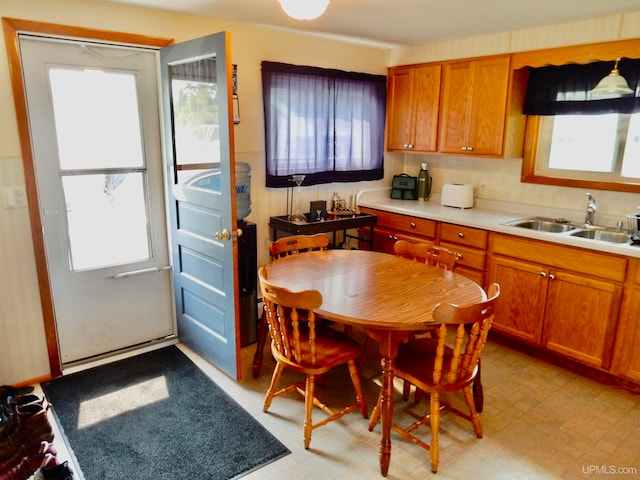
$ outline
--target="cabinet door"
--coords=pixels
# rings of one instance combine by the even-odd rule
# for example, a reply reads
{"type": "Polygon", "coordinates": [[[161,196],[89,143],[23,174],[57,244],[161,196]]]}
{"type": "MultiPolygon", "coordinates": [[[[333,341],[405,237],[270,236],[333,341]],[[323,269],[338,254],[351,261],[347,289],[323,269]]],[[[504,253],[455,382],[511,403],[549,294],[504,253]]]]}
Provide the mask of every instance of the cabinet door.
{"type": "Polygon", "coordinates": [[[473,90],[473,62],[466,61],[446,64],[443,69],[443,80],[442,97],[439,128],[440,132],[440,140],[439,152],[463,154],[468,143],[468,125],[470,118],[470,107],[473,90]]]}
{"type": "Polygon", "coordinates": [[[501,155],[503,151],[509,81],[510,69],[510,57],[499,57],[475,61],[474,84],[469,125],[468,142],[467,147],[473,149],[468,152],[477,155],[501,155]]]}
{"type": "Polygon", "coordinates": [[[387,150],[405,150],[411,142],[412,118],[412,108],[413,82],[412,67],[407,66],[389,69],[388,80],[387,109],[387,150]]]}
{"type": "Polygon", "coordinates": [[[488,284],[494,282],[500,283],[501,294],[496,306],[493,329],[530,343],[539,345],[541,340],[548,282],[544,268],[536,264],[518,261],[512,259],[494,256],[491,260],[488,284]]]}
{"type": "Polygon", "coordinates": [[[618,342],[615,353],[618,357],[616,372],[625,377],[633,381],[640,383],[640,348],[637,347],[640,345],[640,287],[630,289],[630,298],[625,317],[625,329],[620,331],[618,335],[617,342],[618,342]]]}
{"type": "Polygon", "coordinates": [[[472,61],[450,63],[444,66],[442,102],[440,118],[440,151],[446,153],[499,156],[503,153],[510,71],[510,57],[504,56],[472,61]]]}
{"type": "Polygon", "coordinates": [[[373,250],[377,252],[387,253],[392,254],[394,253],[394,245],[396,240],[394,233],[390,230],[384,227],[374,226],[374,231],[373,250]]]}
{"type": "Polygon", "coordinates": [[[585,364],[605,369],[609,367],[623,286],[609,282],[560,271],[556,272],[551,271],[549,278],[549,284],[545,317],[545,329],[543,337],[543,346],[550,350],[575,359],[585,364]]]}
{"type": "Polygon", "coordinates": [[[398,67],[390,69],[387,105],[387,150],[398,150],[422,152],[435,152],[437,147],[437,128],[441,70],[441,65],[437,64],[398,67]]]}
{"type": "Polygon", "coordinates": [[[412,138],[413,150],[423,152],[435,152],[437,148],[438,120],[440,88],[441,65],[421,65],[415,67],[414,72],[413,105],[412,109],[414,117],[412,128],[413,132],[412,138]]]}

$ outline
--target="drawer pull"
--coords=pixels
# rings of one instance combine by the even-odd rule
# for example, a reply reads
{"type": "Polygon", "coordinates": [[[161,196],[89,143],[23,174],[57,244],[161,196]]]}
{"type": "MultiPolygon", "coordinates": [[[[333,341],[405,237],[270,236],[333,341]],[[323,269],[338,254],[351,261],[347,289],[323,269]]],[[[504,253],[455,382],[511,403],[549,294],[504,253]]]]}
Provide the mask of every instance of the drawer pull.
{"type": "Polygon", "coordinates": [[[550,280],[554,280],[555,279],[555,275],[553,274],[549,274],[549,278],[550,280]]]}
{"type": "Polygon", "coordinates": [[[460,232],[458,234],[459,239],[460,238],[464,238],[464,233],[460,232]]]}
{"type": "Polygon", "coordinates": [[[544,278],[545,277],[548,275],[544,272],[540,272],[540,276],[544,278]]]}
{"type": "Polygon", "coordinates": [[[411,228],[416,228],[416,224],[413,222],[410,223],[411,228]]]}

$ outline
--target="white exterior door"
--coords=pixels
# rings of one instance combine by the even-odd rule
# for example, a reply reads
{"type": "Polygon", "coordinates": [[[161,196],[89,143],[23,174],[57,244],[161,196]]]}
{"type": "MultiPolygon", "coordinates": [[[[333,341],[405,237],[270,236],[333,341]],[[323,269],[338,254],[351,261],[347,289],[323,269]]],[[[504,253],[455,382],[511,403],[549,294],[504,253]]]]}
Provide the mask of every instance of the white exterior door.
{"type": "Polygon", "coordinates": [[[51,40],[21,35],[20,44],[36,174],[61,359],[66,364],[175,335],[175,325],[165,217],[164,186],[157,86],[157,52],[146,50],[73,41],[51,40]]]}

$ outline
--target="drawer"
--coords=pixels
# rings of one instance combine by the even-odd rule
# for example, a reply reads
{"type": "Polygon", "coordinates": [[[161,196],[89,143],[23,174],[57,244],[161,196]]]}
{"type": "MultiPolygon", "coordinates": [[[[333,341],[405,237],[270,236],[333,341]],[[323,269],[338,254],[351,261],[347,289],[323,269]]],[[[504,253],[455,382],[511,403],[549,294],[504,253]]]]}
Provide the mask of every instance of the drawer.
{"type": "Polygon", "coordinates": [[[555,267],[612,280],[618,282],[623,282],[626,274],[627,261],[625,257],[578,248],[563,246],[557,244],[500,234],[493,234],[491,255],[503,255],[548,266],[555,267]]]}
{"type": "Polygon", "coordinates": [[[475,248],[486,249],[488,235],[487,231],[474,228],[445,223],[442,223],[440,229],[440,238],[442,242],[450,242],[475,248]]]}
{"type": "Polygon", "coordinates": [[[440,242],[440,245],[459,254],[458,265],[467,267],[473,269],[483,271],[485,266],[486,253],[485,251],[471,248],[460,245],[447,242],[440,242]]]}
{"type": "Polygon", "coordinates": [[[636,260],[636,273],[635,280],[636,284],[640,285],[640,260],[636,260]]]}
{"type": "Polygon", "coordinates": [[[437,222],[433,220],[403,215],[380,211],[376,211],[377,219],[377,225],[392,229],[427,237],[435,238],[437,226],[437,222]]]}

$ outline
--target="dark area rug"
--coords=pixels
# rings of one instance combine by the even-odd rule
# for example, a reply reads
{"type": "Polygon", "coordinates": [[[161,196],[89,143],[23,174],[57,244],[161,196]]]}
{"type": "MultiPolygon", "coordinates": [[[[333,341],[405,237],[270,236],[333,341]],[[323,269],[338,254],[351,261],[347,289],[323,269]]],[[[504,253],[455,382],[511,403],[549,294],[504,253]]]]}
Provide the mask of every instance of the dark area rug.
{"type": "Polygon", "coordinates": [[[86,480],[109,479],[226,480],[240,477],[289,453],[288,449],[283,445],[207,376],[176,347],[172,346],[53,380],[42,386],[86,480]]]}

